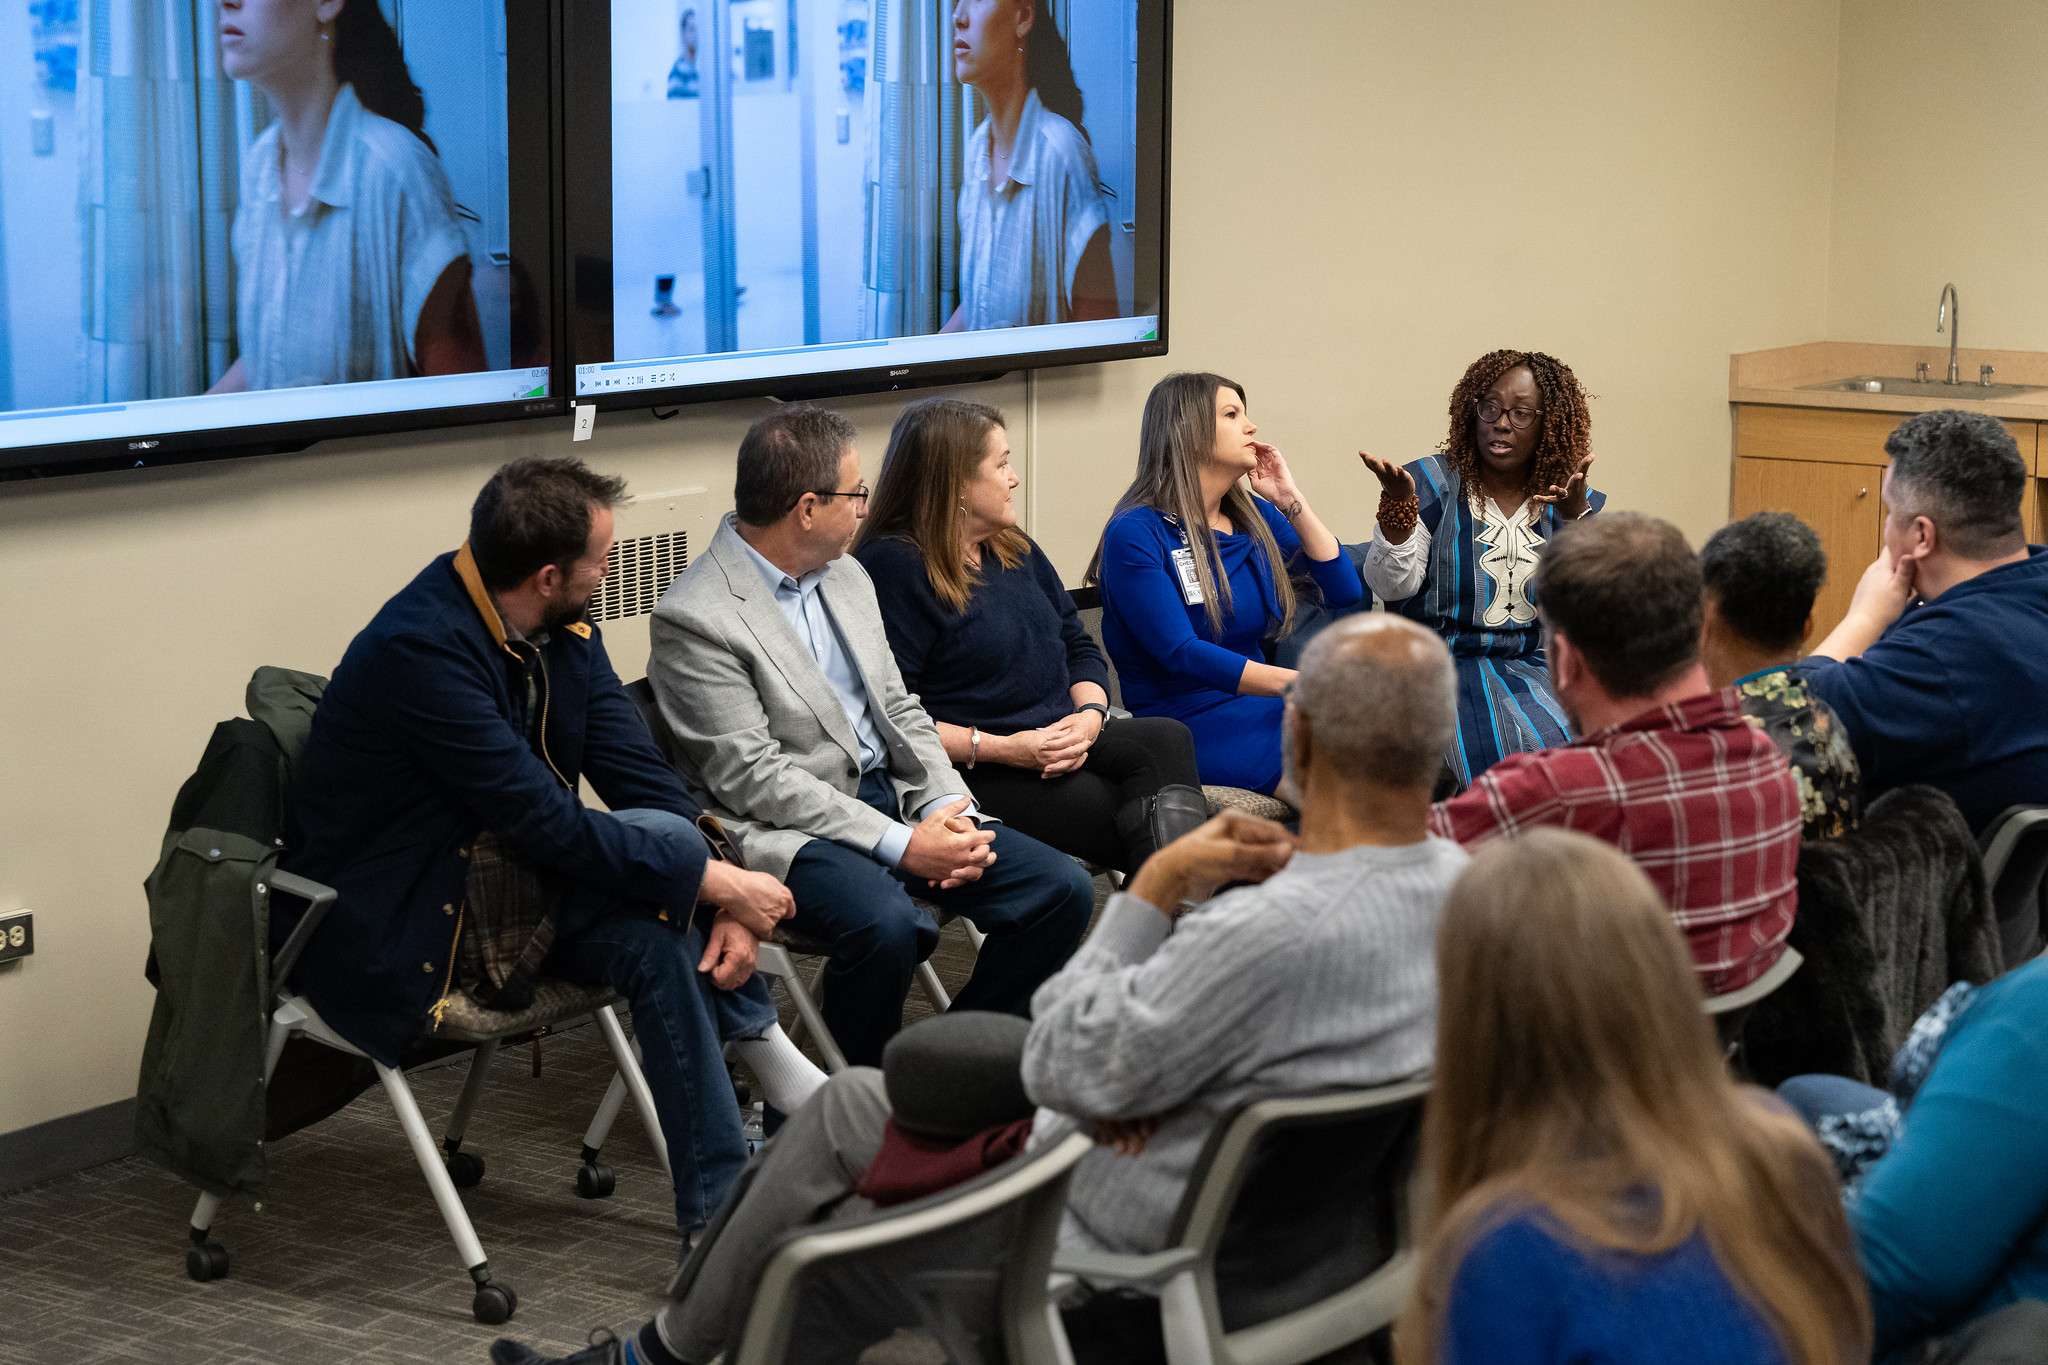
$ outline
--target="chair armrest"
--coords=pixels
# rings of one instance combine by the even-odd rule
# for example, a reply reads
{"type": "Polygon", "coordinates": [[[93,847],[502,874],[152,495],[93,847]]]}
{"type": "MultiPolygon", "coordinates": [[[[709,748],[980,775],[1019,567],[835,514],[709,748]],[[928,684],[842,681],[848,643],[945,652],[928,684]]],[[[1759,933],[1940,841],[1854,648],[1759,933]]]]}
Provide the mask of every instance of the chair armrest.
{"type": "Polygon", "coordinates": [[[310,938],[338,898],[338,893],[335,889],[286,872],[273,870],[268,881],[271,890],[300,898],[308,903],[308,908],[274,958],[271,965],[271,987],[273,996],[283,996],[287,979],[310,938]]]}
{"type": "Polygon", "coordinates": [[[1107,715],[1111,719],[1133,719],[1133,713],[1121,707],[1112,705],[1108,709],[1107,715]]]}
{"type": "Polygon", "coordinates": [[[1129,1287],[1156,1294],[1171,1280],[1193,1269],[1199,1257],[1194,1248],[1179,1247],[1148,1255],[1082,1251],[1062,1252],[1055,1257],[1053,1267],[1055,1274],[1071,1274],[1098,1287],[1129,1287]]]}

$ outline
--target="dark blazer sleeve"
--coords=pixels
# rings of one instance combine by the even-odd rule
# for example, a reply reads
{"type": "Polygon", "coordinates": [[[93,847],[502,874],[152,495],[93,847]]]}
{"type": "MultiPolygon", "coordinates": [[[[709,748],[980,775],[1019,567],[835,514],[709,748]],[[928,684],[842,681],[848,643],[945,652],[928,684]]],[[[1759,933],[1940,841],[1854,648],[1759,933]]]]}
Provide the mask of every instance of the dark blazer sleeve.
{"type": "MultiPolygon", "coordinates": [[[[402,634],[383,643],[373,664],[375,688],[394,736],[484,827],[543,867],[620,897],[664,905],[694,893],[701,880],[706,853],[700,842],[693,850],[585,806],[575,791],[563,785],[500,713],[473,657],[454,641],[402,634]]],[[[614,690],[618,679],[605,668],[614,690]]],[[[621,693],[617,704],[631,705],[621,693]]]]}
{"type": "Polygon", "coordinates": [[[922,553],[914,546],[893,538],[883,538],[863,547],[856,558],[870,576],[886,635],[907,692],[918,695],[923,693],[926,669],[942,631],[938,599],[929,586],[922,553]]]}
{"type": "Polygon", "coordinates": [[[1037,544],[1031,543],[1031,565],[1037,581],[1046,594],[1060,621],[1060,630],[1066,652],[1069,687],[1084,682],[1095,683],[1108,693],[1109,676],[1107,663],[1100,649],[1081,622],[1076,608],[1054,565],[1037,544]]]}
{"type": "Polygon", "coordinates": [[[583,647],[590,652],[583,775],[611,810],[652,809],[667,811],[693,821],[702,813],[697,801],[657,748],[640,711],[617,676],[595,627],[591,639],[583,647]]]}

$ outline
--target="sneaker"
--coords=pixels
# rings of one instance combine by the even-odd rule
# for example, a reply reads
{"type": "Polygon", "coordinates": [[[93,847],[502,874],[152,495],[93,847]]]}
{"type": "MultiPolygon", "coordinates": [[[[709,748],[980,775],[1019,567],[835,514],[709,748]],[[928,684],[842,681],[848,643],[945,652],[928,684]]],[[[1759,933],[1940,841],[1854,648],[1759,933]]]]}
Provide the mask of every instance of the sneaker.
{"type": "Polygon", "coordinates": [[[586,1348],[564,1357],[544,1356],[532,1348],[511,1340],[501,1338],[494,1342],[490,1350],[492,1365],[633,1365],[634,1355],[629,1352],[628,1345],[606,1328],[596,1328],[588,1334],[586,1348]]]}

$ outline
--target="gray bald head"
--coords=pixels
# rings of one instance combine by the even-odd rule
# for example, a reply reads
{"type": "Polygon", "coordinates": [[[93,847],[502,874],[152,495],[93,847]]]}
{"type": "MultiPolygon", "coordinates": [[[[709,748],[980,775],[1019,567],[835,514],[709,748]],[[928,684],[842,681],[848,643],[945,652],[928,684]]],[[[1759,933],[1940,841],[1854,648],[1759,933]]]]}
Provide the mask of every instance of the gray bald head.
{"type": "Polygon", "coordinates": [[[1456,672],[1448,649],[1436,634],[1400,615],[1375,611],[1346,618],[1317,635],[1304,651],[1289,702],[1310,724],[1316,761],[1333,766],[1343,776],[1369,779],[1389,786],[1430,788],[1456,729],[1456,672]]]}

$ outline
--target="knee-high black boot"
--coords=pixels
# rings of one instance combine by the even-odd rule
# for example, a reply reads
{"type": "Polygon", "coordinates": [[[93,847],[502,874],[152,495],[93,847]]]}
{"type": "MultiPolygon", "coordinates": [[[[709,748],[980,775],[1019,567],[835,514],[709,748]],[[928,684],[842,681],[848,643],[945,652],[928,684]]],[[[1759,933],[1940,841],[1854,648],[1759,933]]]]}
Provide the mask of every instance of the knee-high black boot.
{"type": "Polygon", "coordinates": [[[1118,833],[1126,848],[1126,876],[1134,874],[1146,859],[1160,848],[1200,826],[1210,818],[1207,800],[1199,788],[1176,784],[1162,787],[1153,795],[1127,803],[1117,815],[1118,833]]]}

